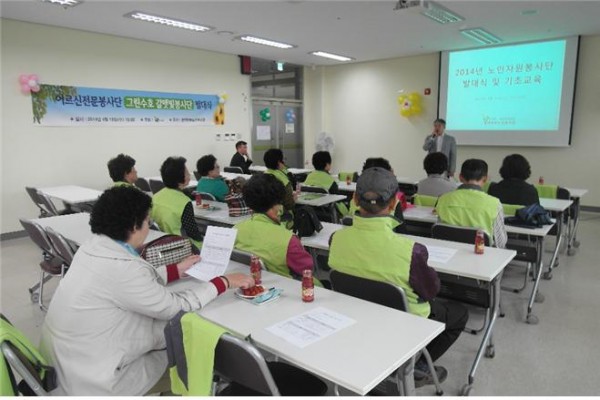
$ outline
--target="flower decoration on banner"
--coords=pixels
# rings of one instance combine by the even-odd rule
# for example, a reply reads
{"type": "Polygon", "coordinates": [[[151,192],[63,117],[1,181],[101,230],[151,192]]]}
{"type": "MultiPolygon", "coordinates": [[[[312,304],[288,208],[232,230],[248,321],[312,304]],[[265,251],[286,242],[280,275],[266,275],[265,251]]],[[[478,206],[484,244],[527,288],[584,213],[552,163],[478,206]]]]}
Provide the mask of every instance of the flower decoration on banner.
{"type": "Polygon", "coordinates": [[[266,122],[270,120],[271,118],[270,108],[265,108],[259,111],[259,112],[262,122],[266,122]]]}
{"type": "Polygon", "coordinates": [[[422,108],[421,97],[418,93],[414,92],[408,94],[401,93],[398,97],[397,100],[400,107],[400,114],[405,117],[409,117],[414,115],[418,115],[422,112],[422,108]]]}
{"type": "Polygon", "coordinates": [[[287,124],[288,123],[294,123],[296,120],[296,115],[294,109],[291,109],[291,108],[287,110],[285,116],[287,124]]]}
{"type": "Polygon", "coordinates": [[[26,95],[32,92],[36,93],[40,91],[39,77],[35,74],[21,74],[19,77],[19,82],[21,86],[21,92],[26,95]]]}
{"type": "Polygon", "coordinates": [[[222,94],[220,95],[219,96],[219,102],[220,104],[224,104],[226,103],[228,99],[228,95],[226,94],[222,94]]]}

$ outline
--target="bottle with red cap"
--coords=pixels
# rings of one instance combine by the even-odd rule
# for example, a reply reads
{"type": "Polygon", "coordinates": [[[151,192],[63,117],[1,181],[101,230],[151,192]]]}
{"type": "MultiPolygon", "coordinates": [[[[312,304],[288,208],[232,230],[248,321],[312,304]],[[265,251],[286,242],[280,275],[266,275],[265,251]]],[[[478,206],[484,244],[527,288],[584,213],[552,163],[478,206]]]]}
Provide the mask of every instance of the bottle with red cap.
{"type": "Polygon", "coordinates": [[[201,206],[202,202],[202,198],[200,193],[196,192],[194,192],[195,202],[196,206],[201,206]]]}
{"type": "Polygon", "coordinates": [[[250,268],[250,272],[252,276],[254,279],[255,285],[259,285],[261,282],[262,275],[261,270],[261,262],[259,257],[255,255],[252,255],[251,258],[250,268]]]}
{"type": "Polygon", "coordinates": [[[539,185],[544,185],[544,180],[543,176],[540,176],[538,181],[539,185]]]}
{"type": "Polygon", "coordinates": [[[314,299],[314,287],[313,274],[311,269],[307,269],[303,271],[302,286],[302,302],[312,302],[314,299]]]}
{"type": "Polygon", "coordinates": [[[479,229],[476,234],[475,239],[475,254],[484,254],[485,244],[484,234],[483,230],[479,229]]]}

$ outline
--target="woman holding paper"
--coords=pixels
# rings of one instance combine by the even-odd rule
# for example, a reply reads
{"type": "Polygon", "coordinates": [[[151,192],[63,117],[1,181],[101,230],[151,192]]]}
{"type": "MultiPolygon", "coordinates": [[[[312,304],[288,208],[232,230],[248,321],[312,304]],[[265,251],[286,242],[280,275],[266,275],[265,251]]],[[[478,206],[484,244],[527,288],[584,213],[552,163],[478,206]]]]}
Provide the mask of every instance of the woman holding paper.
{"type": "Polygon", "coordinates": [[[229,288],[247,288],[254,285],[253,278],[243,274],[232,274],[215,278],[209,282],[200,282],[191,288],[178,292],[169,291],[164,284],[177,279],[198,260],[199,256],[191,256],[178,264],[156,269],[139,256],[136,249],[143,244],[149,230],[149,214],[152,198],[132,187],[114,187],[104,192],[95,205],[90,218],[90,224],[94,237],[79,248],[67,274],[55,292],[42,328],[41,350],[58,372],[58,387],[52,394],[67,395],[143,395],[153,387],[158,391],[168,391],[170,386],[154,387],[168,368],[163,330],[167,321],[181,311],[193,311],[201,308],[229,288]]]}

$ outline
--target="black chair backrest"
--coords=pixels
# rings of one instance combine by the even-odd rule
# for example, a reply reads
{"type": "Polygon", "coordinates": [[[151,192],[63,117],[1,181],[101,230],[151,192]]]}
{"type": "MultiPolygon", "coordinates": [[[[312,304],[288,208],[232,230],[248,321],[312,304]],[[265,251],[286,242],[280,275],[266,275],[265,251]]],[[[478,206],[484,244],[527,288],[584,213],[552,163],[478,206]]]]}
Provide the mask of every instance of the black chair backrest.
{"type": "Polygon", "coordinates": [[[67,265],[71,265],[75,253],[69,244],[63,236],[51,228],[47,227],[46,232],[51,243],[55,251],[55,254],[59,256],[67,265]]]}
{"type": "Polygon", "coordinates": [[[224,168],[224,172],[235,173],[243,174],[244,172],[242,168],[238,166],[225,166],[224,168]]]}
{"type": "Polygon", "coordinates": [[[201,178],[201,176],[199,172],[197,171],[193,171],[193,175],[194,174],[196,180],[200,180],[201,178]]]}
{"type": "Polygon", "coordinates": [[[319,193],[326,194],[330,193],[325,189],[320,187],[313,186],[303,185],[301,186],[301,190],[302,192],[306,192],[319,193]]]}
{"type": "Polygon", "coordinates": [[[367,301],[392,308],[402,311],[407,311],[407,306],[406,299],[402,289],[389,283],[372,280],[347,274],[332,269],[330,276],[331,283],[334,291],[338,292],[367,301]]]}
{"type": "Polygon", "coordinates": [[[252,254],[243,250],[233,249],[230,258],[232,260],[249,266],[251,262],[251,258],[252,254]]]}
{"type": "MultiPolygon", "coordinates": [[[[458,242],[470,244],[474,244],[477,228],[467,227],[462,227],[438,223],[433,225],[431,232],[433,238],[458,242]]],[[[486,246],[490,246],[490,239],[488,234],[484,232],[484,242],[486,246]]]]}
{"type": "Polygon", "coordinates": [[[149,185],[152,193],[155,194],[159,191],[165,187],[164,183],[160,180],[149,179],[149,185]]]}
{"type": "Polygon", "coordinates": [[[276,396],[280,395],[278,388],[263,356],[253,345],[243,340],[228,334],[221,335],[221,337],[215,349],[214,366],[214,371],[232,381],[263,394],[276,396]]]}
{"type": "Polygon", "coordinates": [[[54,255],[54,249],[46,233],[42,227],[38,224],[32,221],[25,219],[20,219],[19,221],[31,239],[41,250],[49,255],[54,255]]]}
{"type": "Polygon", "coordinates": [[[148,182],[145,178],[141,177],[139,177],[134,184],[136,187],[145,192],[150,192],[152,191],[150,186],[148,182]]]}

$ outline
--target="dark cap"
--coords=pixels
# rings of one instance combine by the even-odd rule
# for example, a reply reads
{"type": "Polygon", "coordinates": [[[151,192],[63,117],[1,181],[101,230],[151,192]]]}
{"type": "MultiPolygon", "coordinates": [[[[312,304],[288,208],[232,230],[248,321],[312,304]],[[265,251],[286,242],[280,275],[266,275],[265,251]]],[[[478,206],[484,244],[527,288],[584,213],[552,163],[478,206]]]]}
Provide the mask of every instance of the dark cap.
{"type": "Polygon", "coordinates": [[[395,176],[389,171],[379,167],[374,167],[363,171],[358,180],[356,189],[356,193],[360,201],[372,204],[378,204],[382,205],[387,203],[399,190],[398,182],[395,176]]]}

